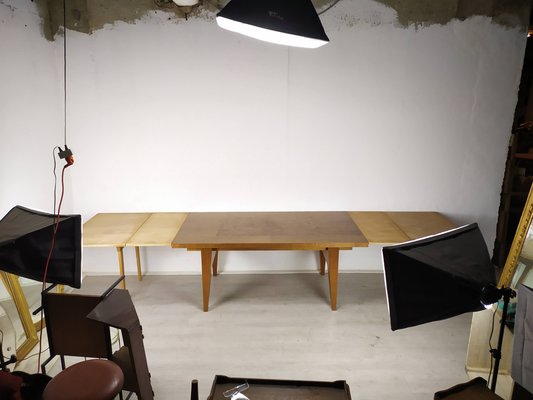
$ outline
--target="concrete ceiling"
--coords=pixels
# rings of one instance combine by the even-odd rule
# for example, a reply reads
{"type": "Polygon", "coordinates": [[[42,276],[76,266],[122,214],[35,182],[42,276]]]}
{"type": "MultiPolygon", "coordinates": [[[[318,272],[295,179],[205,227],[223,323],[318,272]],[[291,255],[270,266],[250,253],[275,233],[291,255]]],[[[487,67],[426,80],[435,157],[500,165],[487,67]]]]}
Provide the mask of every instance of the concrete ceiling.
{"type": "MultiPolygon", "coordinates": [[[[507,26],[513,27],[518,26],[527,30],[532,0],[374,0],[394,9],[398,15],[398,25],[403,26],[415,25],[424,26],[435,24],[445,24],[454,18],[463,19],[476,15],[482,15],[492,17],[495,22],[507,26]]],[[[190,17],[203,18],[210,18],[230,0],[201,0],[197,6],[191,7],[179,7],[171,0],[67,0],[66,5],[66,25],[70,29],[89,34],[117,21],[132,23],[141,18],[149,12],[158,11],[164,11],[169,13],[169,19],[185,19],[190,17]],[[205,13],[206,9],[212,13],[205,13]]],[[[38,7],[42,22],[43,35],[49,40],[53,40],[63,25],[63,0],[34,0],[38,7]]],[[[336,0],[311,0],[319,13],[333,4],[336,0]]]]}

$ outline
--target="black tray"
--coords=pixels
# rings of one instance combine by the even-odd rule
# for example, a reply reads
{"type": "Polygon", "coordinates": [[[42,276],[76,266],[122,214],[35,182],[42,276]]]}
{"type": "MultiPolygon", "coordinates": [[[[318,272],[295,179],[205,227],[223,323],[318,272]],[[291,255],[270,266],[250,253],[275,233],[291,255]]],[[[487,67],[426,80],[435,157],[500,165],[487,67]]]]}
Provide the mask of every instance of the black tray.
{"type": "Polygon", "coordinates": [[[346,381],[342,380],[331,382],[265,379],[243,378],[228,377],[221,375],[216,375],[214,379],[208,400],[232,400],[223,396],[223,392],[243,383],[247,382],[250,387],[241,393],[251,400],[351,400],[350,390],[346,381]]]}

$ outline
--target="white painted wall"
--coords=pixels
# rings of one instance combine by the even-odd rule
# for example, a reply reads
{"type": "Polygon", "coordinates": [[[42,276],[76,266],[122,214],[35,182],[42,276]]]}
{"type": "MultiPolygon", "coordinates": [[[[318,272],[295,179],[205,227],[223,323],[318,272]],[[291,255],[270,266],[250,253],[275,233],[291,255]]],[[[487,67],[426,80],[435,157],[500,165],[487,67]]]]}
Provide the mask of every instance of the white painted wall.
{"type": "MultiPolygon", "coordinates": [[[[58,63],[62,56],[62,43],[50,43],[44,39],[40,26],[40,18],[33,3],[28,1],[0,0],[0,216],[4,215],[15,205],[19,204],[38,209],[53,210],[53,168],[52,147],[63,144],[62,99],[62,64],[58,63]]],[[[64,204],[71,203],[69,195],[64,204]]]]}
{"type": "MultiPolygon", "coordinates": [[[[524,33],[494,24],[484,16],[419,29],[397,27],[395,11],[370,0],[344,0],[321,17],[331,43],[317,50],[293,49],[267,44],[218,29],[211,13],[184,21],[171,20],[161,11],[132,24],[118,23],[88,35],[68,31],[68,142],[76,157],[76,164],[70,171],[68,189],[73,199],[69,209],[88,218],[98,212],[141,211],[330,210],[438,210],[459,224],[478,221],[490,249],[493,245],[500,192],[525,43],[524,33]]],[[[23,203],[34,196],[44,203],[50,183],[41,177],[48,169],[48,153],[55,141],[62,142],[57,118],[48,122],[44,139],[24,126],[29,118],[20,113],[6,126],[0,125],[2,138],[1,176],[3,187],[20,189],[2,192],[0,208],[7,211],[14,203],[23,203]],[[19,145],[24,131],[45,142],[34,150],[42,155],[24,163],[24,180],[12,175],[23,163],[18,155],[3,147],[4,139],[19,145]]],[[[315,255],[294,253],[231,253],[221,257],[222,271],[290,270],[315,268],[315,255]]],[[[55,99],[42,110],[60,111],[61,75],[55,75],[60,69],[49,68],[46,84],[27,65],[29,61],[24,58],[12,62],[19,84],[0,99],[18,109],[24,106],[23,96],[35,85],[51,85],[55,99]]],[[[199,272],[200,258],[196,252],[158,248],[144,251],[143,262],[150,273],[199,272]]],[[[342,253],[340,263],[343,270],[380,269],[379,247],[342,253]]],[[[114,249],[85,249],[85,272],[117,272],[114,249]]],[[[60,54],[44,38],[25,41],[15,38],[8,51],[34,46],[53,54],[47,58],[61,62],[60,54]]],[[[15,33],[21,17],[11,17],[0,3],[1,18],[9,20],[8,28],[15,33]]],[[[133,272],[134,260],[131,250],[126,252],[127,269],[133,272]]],[[[25,55],[37,63],[37,55],[25,55]]],[[[31,121],[40,128],[43,122],[31,121]]]]}

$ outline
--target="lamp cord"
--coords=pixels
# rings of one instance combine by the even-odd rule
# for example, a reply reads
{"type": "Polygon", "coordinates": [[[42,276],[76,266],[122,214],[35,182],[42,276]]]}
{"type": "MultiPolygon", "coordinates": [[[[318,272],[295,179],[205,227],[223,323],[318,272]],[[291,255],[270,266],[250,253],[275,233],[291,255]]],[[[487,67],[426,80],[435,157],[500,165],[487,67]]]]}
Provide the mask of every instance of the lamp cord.
{"type": "Polygon", "coordinates": [[[64,142],[65,148],[67,143],[67,66],[66,68],[67,58],[66,54],[67,50],[67,38],[66,15],[66,0],[63,0],[63,22],[64,30],[63,53],[63,72],[64,94],[64,142]]]}
{"type": "Polygon", "coordinates": [[[493,367],[493,360],[492,353],[494,349],[493,348],[491,344],[492,339],[494,331],[495,318],[497,311],[497,305],[493,312],[492,318],[491,329],[488,341],[489,349],[489,353],[491,354],[490,361],[490,368],[488,374],[487,381],[487,385],[488,387],[490,380],[491,382],[491,378],[493,367]]]}
{"type": "Polygon", "coordinates": [[[323,10],[319,12],[318,11],[318,15],[322,15],[323,14],[332,8],[340,2],[342,0],[337,0],[333,2],[333,3],[323,10]]]}
{"type": "MultiPolygon", "coordinates": [[[[44,269],[41,291],[44,291],[46,287],[46,282],[48,269],[52,256],[55,245],[55,240],[57,233],[59,225],[60,219],[60,213],[65,191],[64,178],[65,171],[69,166],[68,164],[63,167],[61,177],[61,194],[59,202],[54,226],[52,236],[51,244],[50,248],[44,269]]],[[[38,353],[37,374],[40,370],[40,363],[42,351],[42,341],[43,325],[44,309],[41,307],[40,320],[39,349],[38,353]]]]}
{"type": "Polygon", "coordinates": [[[53,170],[54,180],[53,201],[53,211],[54,215],[56,214],[57,198],[57,176],[56,171],[57,165],[55,151],[56,149],[61,150],[58,146],[55,146],[52,151],[53,155],[53,170]]]}
{"type": "MultiPolygon", "coordinates": [[[[48,270],[55,245],[55,241],[59,225],[61,208],[64,196],[65,188],[64,177],[66,168],[73,164],[68,162],[63,168],[61,174],[61,193],[56,213],[57,187],[57,183],[55,150],[57,149],[62,150],[57,146],[53,148],[53,161],[54,187],[53,200],[54,224],[51,243],[47,259],[45,264],[42,283],[42,293],[45,289],[48,270]]],[[[65,150],[67,150],[67,65],[67,38],[66,15],[66,0],[63,0],[63,26],[64,30],[63,51],[63,95],[64,119],[63,117],[64,129],[64,142],[65,150]]],[[[44,310],[41,306],[40,318],[39,341],[39,349],[37,354],[34,354],[38,357],[37,366],[37,374],[40,371],[41,357],[43,351],[42,348],[43,322],[44,316],[44,310]]]]}

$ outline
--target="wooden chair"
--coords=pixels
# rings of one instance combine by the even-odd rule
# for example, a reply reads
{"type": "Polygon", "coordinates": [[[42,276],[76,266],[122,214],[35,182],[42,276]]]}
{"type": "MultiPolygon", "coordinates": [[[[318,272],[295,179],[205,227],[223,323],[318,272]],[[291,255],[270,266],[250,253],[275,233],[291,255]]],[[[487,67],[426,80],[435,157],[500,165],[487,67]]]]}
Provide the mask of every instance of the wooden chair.
{"type": "Polygon", "coordinates": [[[43,306],[49,345],[50,356],[41,366],[42,372],[46,375],[46,365],[56,356],[60,356],[62,369],[65,370],[65,356],[86,357],[113,360],[123,371],[125,381],[124,390],[135,392],[136,385],[131,373],[131,368],[127,348],[123,347],[117,351],[113,352],[109,325],[87,318],[87,316],[102,300],[102,296],[55,293],[43,293],[43,306]]]}

